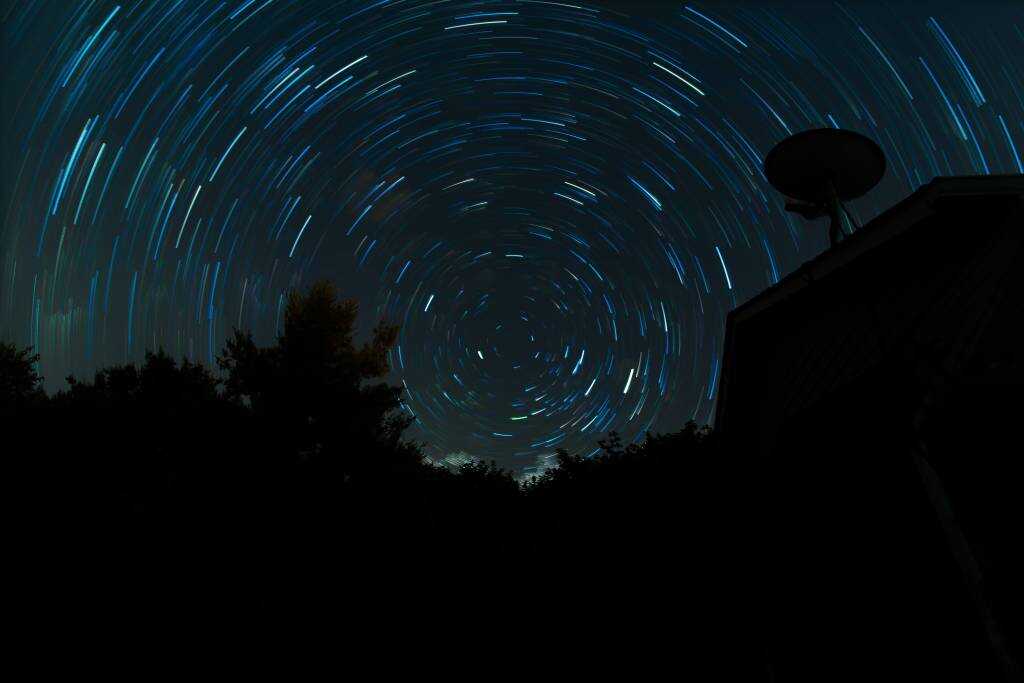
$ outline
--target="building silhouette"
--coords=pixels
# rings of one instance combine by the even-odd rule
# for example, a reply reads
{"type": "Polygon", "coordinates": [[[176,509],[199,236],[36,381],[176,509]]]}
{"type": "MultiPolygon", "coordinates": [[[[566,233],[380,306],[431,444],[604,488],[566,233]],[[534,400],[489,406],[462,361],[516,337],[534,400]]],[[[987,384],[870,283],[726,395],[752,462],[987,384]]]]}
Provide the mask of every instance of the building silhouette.
{"type": "Polygon", "coordinates": [[[752,459],[750,468],[757,491],[748,565],[764,599],[755,609],[776,680],[834,680],[844,674],[916,680],[1016,680],[1020,670],[1024,602],[1021,598],[1022,478],[1021,415],[1024,369],[1024,176],[938,177],[728,316],[715,428],[752,459]]]}

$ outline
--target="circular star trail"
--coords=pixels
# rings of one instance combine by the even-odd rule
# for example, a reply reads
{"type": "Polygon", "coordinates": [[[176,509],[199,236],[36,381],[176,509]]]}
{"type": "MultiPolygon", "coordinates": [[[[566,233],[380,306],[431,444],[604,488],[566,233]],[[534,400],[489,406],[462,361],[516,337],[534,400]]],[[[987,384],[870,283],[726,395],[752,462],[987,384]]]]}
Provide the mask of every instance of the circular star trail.
{"type": "Polygon", "coordinates": [[[712,417],[726,313],[822,250],[825,232],[787,213],[761,173],[762,156],[780,139],[804,129],[833,126],[859,131],[880,143],[890,163],[883,185],[850,208],[863,223],[936,175],[1022,172],[1024,128],[1024,17],[1013,4],[917,8],[898,5],[645,4],[502,0],[473,2],[258,0],[70,3],[17,2],[4,16],[4,220],[0,240],[0,303],[4,335],[37,348],[51,389],[67,373],[136,359],[155,347],[212,364],[233,328],[250,329],[265,343],[279,331],[286,292],[326,276],[363,303],[363,327],[382,317],[402,327],[389,380],[404,387],[403,408],[417,419],[409,434],[435,459],[463,452],[530,474],[550,465],[556,447],[589,454],[602,434],[617,429],[628,441],[712,417]]]}

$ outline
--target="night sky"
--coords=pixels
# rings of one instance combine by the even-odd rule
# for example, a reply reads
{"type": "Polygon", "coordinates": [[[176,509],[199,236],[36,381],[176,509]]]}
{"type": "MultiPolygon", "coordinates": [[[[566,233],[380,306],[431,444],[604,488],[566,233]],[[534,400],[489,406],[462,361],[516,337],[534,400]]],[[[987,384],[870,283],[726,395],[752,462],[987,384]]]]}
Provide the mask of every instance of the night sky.
{"type": "Polygon", "coordinates": [[[49,390],[61,387],[65,375],[132,360],[157,347],[211,364],[234,327],[249,329],[265,344],[279,331],[285,292],[326,276],[361,303],[363,330],[382,317],[402,327],[389,381],[405,385],[404,407],[418,419],[407,434],[435,458],[463,451],[529,474],[546,467],[558,446],[586,454],[613,428],[629,440],[712,418],[726,313],[825,249],[826,228],[787,213],[759,168],[767,150],[790,133],[830,126],[859,131],[880,143],[890,163],[881,186],[849,207],[863,223],[937,175],[1024,172],[1024,3],[752,3],[544,2],[539,0],[330,2],[317,0],[15,1],[3,9],[3,223],[0,229],[0,337],[37,347],[49,390]]]}

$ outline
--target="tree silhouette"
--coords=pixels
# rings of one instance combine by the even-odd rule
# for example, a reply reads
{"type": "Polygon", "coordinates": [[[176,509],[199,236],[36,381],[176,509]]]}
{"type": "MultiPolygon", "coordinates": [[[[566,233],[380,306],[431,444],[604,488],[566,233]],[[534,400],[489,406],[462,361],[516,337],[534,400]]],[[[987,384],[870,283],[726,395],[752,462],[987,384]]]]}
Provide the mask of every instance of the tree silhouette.
{"type": "Polygon", "coordinates": [[[401,435],[412,419],[395,413],[400,405],[400,389],[383,383],[367,384],[371,380],[382,378],[388,371],[387,354],[397,341],[397,328],[381,323],[375,327],[370,341],[357,348],[353,340],[359,304],[353,300],[339,300],[335,287],[328,281],[316,281],[306,293],[291,292],[285,313],[284,332],[271,347],[258,348],[250,334],[235,331],[217,362],[225,374],[226,397],[250,407],[260,431],[280,453],[302,460],[329,452],[344,475],[352,475],[356,470],[381,464],[370,457],[374,452],[398,456],[407,464],[420,462],[417,450],[400,442],[401,435]]]}
{"type": "MultiPolygon", "coordinates": [[[[28,502],[52,531],[38,537],[37,557],[49,557],[41,574],[49,577],[54,603],[75,599],[90,611],[200,614],[221,608],[237,614],[312,614],[322,610],[356,619],[386,612],[385,603],[435,616],[451,611],[461,599],[474,610],[489,610],[506,601],[489,588],[540,590],[527,611],[547,627],[580,634],[627,624],[615,639],[676,652],[678,632],[702,648],[711,640],[723,641],[725,650],[749,647],[734,638],[741,592],[722,590],[738,580],[743,489],[735,461],[716,434],[689,422],[681,431],[627,444],[614,431],[598,442],[602,452],[591,458],[559,450],[556,467],[522,484],[493,461],[475,460],[454,472],[426,462],[418,446],[402,439],[412,418],[401,413],[400,390],[383,382],[398,330],[380,322],[365,343],[357,343],[358,305],[322,281],[289,296],[282,333],[268,346],[258,346],[251,334],[235,331],[218,359],[219,376],[200,364],[172,359],[163,350],[146,354],[143,363],[103,367],[89,380],[69,376],[67,388],[48,398],[40,390],[34,354],[8,345],[0,347],[5,406],[29,397],[17,425],[42,437],[33,453],[28,502]],[[676,615],[671,632],[649,617],[655,608],[676,615]]],[[[721,668],[723,654],[707,649],[701,656],[721,668]]]]}
{"type": "Polygon", "coordinates": [[[68,376],[68,387],[54,394],[44,412],[49,423],[62,425],[60,431],[49,435],[54,454],[67,476],[65,496],[86,503],[87,510],[115,517],[119,523],[142,516],[150,522],[182,513],[182,505],[193,507],[222,495],[221,484],[227,475],[235,441],[233,423],[241,417],[238,408],[224,400],[218,392],[218,381],[205,366],[185,360],[178,363],[162,350],[147,353],[143,363],[113,366],[97,371],[91,381],[68,376]]]}
{"type": "Polygon", "coordinates": [[[31,348],[20,349],[11,343],[0,342],[0,415],[7,416],[27,408],[44,398],[41,387],[42,377],[35,371],[40,355],[31,353],[31,348]]]}

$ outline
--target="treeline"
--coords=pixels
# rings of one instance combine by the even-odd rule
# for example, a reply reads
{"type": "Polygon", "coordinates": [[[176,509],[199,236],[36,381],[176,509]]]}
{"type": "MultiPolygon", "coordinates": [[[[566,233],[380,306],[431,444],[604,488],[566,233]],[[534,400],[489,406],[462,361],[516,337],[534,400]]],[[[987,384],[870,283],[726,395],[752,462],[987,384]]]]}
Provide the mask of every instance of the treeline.
{"type": "Polygon", "coordinates": [[[329,604],[355,603],[480,592],[485,603],[544,595],[565,601],[563,615],[602,614],[594,626],[652,611],[699,624],[703,634],[744,627],[737,615],[746,584],[736,550],[742,543],[739,466],[709,428],[688,424],[679,431],[623,447],[616,433],[601,441],[602,453],[590,459],[559,451],[558,466],[523,484],[493,463],[474,462],[454,472],[426,461],[418,445],[402,437],[411,420],[399,410],[400,390],[381,382],[398,330],[381,324],[362,347],[354,343],[357,302],[339,300],[332,284],[320,282],[288,299],[283,333],[272,346],[258,347],[250,336],[236,331],[218,359],[219,376],[203,365],[173,359],[163,352],[148,353],[143,363],[108,367],[89,379],[69,377],[67,389],[45,395],[31,351],[0,344],[3,444],[24,504],[25,533],[39,572],[55,589],[49,599],[83,609],[263,613],[329,604]]]}

